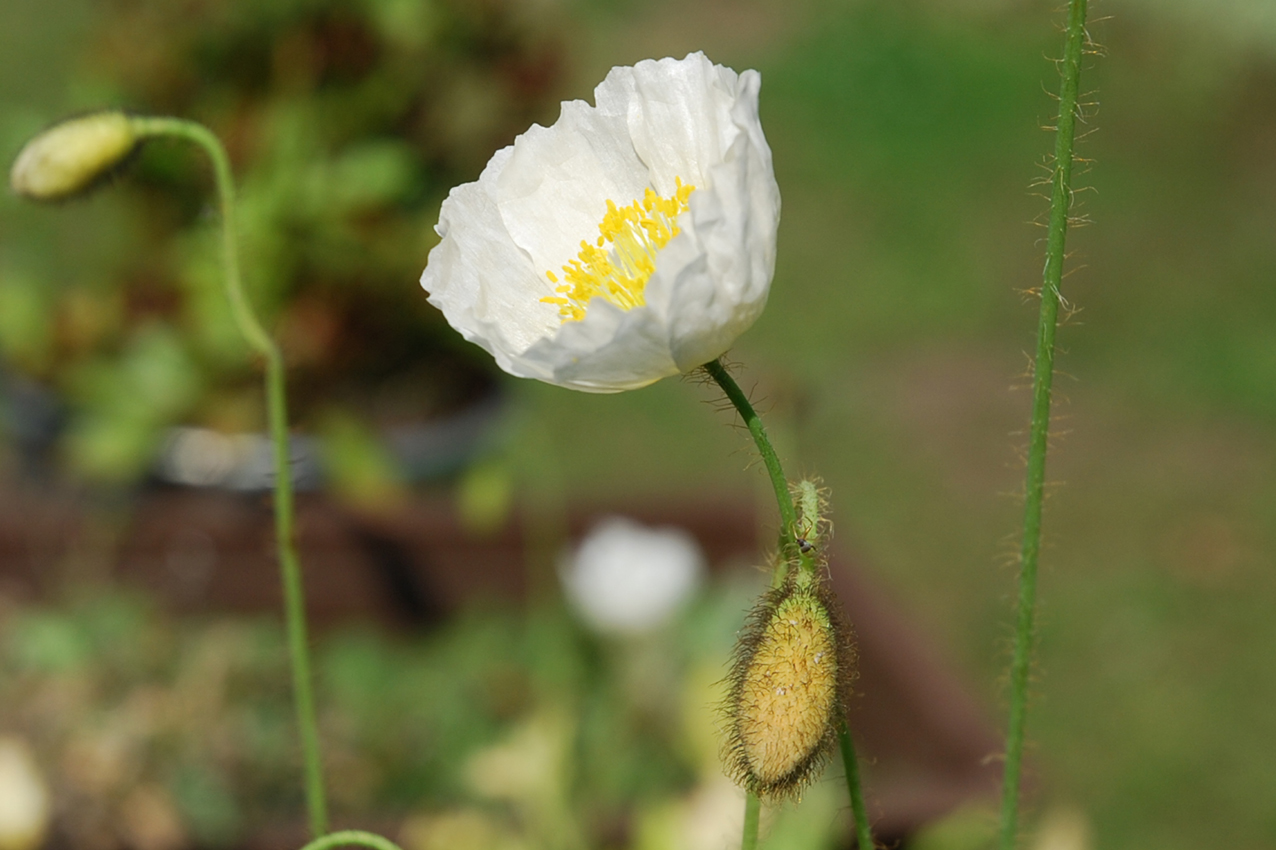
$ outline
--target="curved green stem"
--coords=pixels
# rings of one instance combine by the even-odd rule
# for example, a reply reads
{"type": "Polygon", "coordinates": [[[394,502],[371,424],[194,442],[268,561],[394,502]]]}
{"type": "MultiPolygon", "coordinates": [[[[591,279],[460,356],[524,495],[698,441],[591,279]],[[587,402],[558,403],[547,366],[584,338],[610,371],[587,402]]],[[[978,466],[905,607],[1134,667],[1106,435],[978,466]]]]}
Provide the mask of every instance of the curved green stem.
{"type": "Polygon", "coordinates": [[[377,834],[359,830],[343,830],[324,835],[313,840],[303,846],[300,850],[330,850],[337,847],[352,846],[359,846],[376,850],[402,850],[397,844],[377,834]]]}
{"type": "MultiPolygon", "coordinates": [[[[815,565],[809,554],[801,552],[796,542],[794,530],[797,524],[796,509],[778,457],[767,436],[760,418],[746,396],[718,359],[705,364],[703,368],[722,389],[741,416],[753,438],[770,476],[781,518],[780,546],[783,557],[774,581],[778,584],[783,578],[789,562],[796,559],[803,571],[814,571],[815,565]]],[[[864,803],[855,751],[843,717],[840,733],[841,752],[848,789],[856,824],[857,837],[861,850],[871,850],[874,845],[864,803]]],[[[751,850],[757,842],[759,800],[751,793],[746,799],[743,850],[751,850]]]]}
{"type": "Polygon", "coordinates": [[[139,137],[177,137],[197,144],[212,161],[222,217],[222,249],[225,287],[236,323],[248,343],[265,360],[267,408],[275,463],[274,506],[277,548],[280,565],[293,677],[298,727],[303,753],[307,804],[311,834],[317,837],[327,832],[328,822],[314,699],[312,688],[302,576],[295,545],[293,497],[287,426],[285,371],[281,352],[257,318],[244,291],[239,267],[235,220],[234,185],[229,160],[221,143],[211,131],[195,122],[165,117],[134,117],[129,120],[139,137]]]}
{"type": "Polygon", "coordinates": [[[999,845],[1002,850],[1013,850],[1017,837],[1020,784],[1034,628],[1036,589],[1052,386],[1055,334],[1061,297],[1060,288],[1069,210],[1072,198],[1071,181],[1081,59],[1086,39],[1085,24],[1087,0],[1070,0],[1063,62],[1051,204],[1041,299],[1025,489],[1025,506],[1018,595],[1016,631],[1010,679],[1010,707],[1004,769],[999,845]]]}
{"type": "Polygon", "coordinates": [[[796,560],[805,571],[814,571],[814,562],[810,555],[800,551],[796,543],[795,530],[797,523],[797,515],[791,493],[777,454],[771,444],[759,416],[744,393],[719,360],[713,360],[702,367],[721,388],[741,416],[755,443],[769,475],[781,517],[781,528],[779,536],[781,555],[781,565],[775,577],[775,584],[782,583],[789,563],[796,560]]]}

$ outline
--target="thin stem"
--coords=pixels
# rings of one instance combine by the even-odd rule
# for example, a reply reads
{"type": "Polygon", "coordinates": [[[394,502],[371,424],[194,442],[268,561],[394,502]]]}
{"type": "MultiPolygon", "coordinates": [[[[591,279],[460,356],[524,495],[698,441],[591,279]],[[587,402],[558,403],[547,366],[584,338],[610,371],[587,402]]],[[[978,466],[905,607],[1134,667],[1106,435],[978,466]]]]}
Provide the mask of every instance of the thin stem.
{"type": "Polygon", "coordinates": [[[814,563],[812,559],[799,551],[795,538],[797,515],[789,488],[778,457],[768,438],[760,418],[744,393],[719,360],[714,360],[702,366],[722,389],[739,413],[750,433],[764,462],[772,484],[781,518],[780,549],[783,556],[776,578],[777,583],[782,581],[790,561],[798,560],[804,570],[813,571],[814,563]]]}
{"type": "Polygon", "coordinates": [[[275,527],[294,684],[297,720],[304,761],[305,788],[311,835],[317,838],[328,831],[328,821],[315,708],[312,686],[302,576],[294,538],[294,509],[288,437],[284,362],[279,349],[255,315],[242,284],[237,249],[233,176],[224,147],[213,133],[198,123],[167,117],[133,117],[131,122],[139,137],[171,136],[191,141],[203,149],[212,161],[222,216],[222,247],[225,287],[237,325],[248,343],[265,361],[265,388],[275,467],[274,490],[275,527]]]}
{"type": "Polygon", "coordinates": [[[369,848],[373,850],[402,850],[397,844],[377,834],[359,830],[345,830],[331,833],[315,839],[303,846],[300,850],[330,850],[337,847],[352,846],[359,846],[369,848]]]}
{"type": "Polygon", "coordinates": [[[741,850],[753,850],[757,847],[759,836],[760,808],[761,809],[760,799],[756,794],[749,792],[746,797],[743,831],[741,850]]]}
{"type": "Polygon", "coordinates": [[[1033,400],[1025,486],[1025,506],[1018,595],[1015,643],[1011,668],[1010,705],[1004,772],[999,848],[1013,850],[1017,835],[1021,770],[1025,731],[1028,686],[1034,635],[1035,602],[1051,398],[1055,334],[1061,297],[1060,288],[1069,210],[1072,201],[1071,181],[1081,59],[1086,41],[1085,22],[1088,0],[1070,0],[1063,63],[1050,214],[1038,329],[1038,341],[1034,373],[1033,400]]]}
{"type": "Polygon", "coordinates": [[[280,358],[277,347],[257,318],[246,296],[242,283],[238,258],[235,218],[234,184],[228,157],[219,139],[204,126],[194,122],[168,117],[131,117],[130,122],[139,137],[153,137],[166,136],[181,138],[194,143],[204,150],[212,162],[222,216],[222,246],[225,288],[239,329],[252,347],[267,360],[280,358]]]}
{"type": "Polygon", "coordinates": [[[839,742],[845,770],[845,776],[854,818],[858,850],[871,850],[875,847],[872,836],[866,808],[863,798],[858,772],[858,762],[852,739],[844,719],[839,730],[839,742]]]}
{"type": "MultiPolygon", "coordinates": [[[[767,436],[760,418],[743,392],[718,359],[705,364],[703,368],[722,389],[742,417],[756,445],[770,476],[781,517],[780,549],[785,556],[782,560],[783,571],[794,555],[803,571],[814,571],[815,567],[811,555],[799,552],[794,535],[796,524],[796,510],[779,460],[767,436]]],[[[871,850],[874,846],[864,804],[855,752],[843,717],[841,731],[841,750],[848,789],[856,821],[856,828],[861,850],[871,850]]],[[[743,850],[750,850],[756,844],[757,812],[750,807],[759,805],[756,796],[749,793],[746,802],[743,850]],[[750,840],[750,827],[754,834],[750,840]]],[[[777,583],[783,579],[783,572],[778,569],[775,579],[777,583]]]]}

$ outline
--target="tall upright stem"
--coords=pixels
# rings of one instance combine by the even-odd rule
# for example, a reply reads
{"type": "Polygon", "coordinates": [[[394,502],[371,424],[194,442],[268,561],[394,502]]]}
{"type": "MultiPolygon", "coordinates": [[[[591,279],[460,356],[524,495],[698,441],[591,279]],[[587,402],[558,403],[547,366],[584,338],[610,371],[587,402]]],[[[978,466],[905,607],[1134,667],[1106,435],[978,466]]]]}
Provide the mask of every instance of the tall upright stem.
{"type": "MultiPolygon", "coordinates": [[[[703,365],[705,370],[721,388],[738,412],[753,438],[770,476],[781,518],[780,544],[782,569],[787,570],[788,561],[796,557],[802,571],[812,571],[816,568],[809,554],[800,551],[795,538],[797,515],[791,494],[778,457],[767,436],[760,418],[746,396],[718,359],[703,365]]],[[[840,747],[848,789],[854,815],[859,850],[871,850],[874,846],[863,797],[854,747],[843,717],[840,732],[840,747]]],[[[759,800],[750,792],[746,801],[742,850],[752,850],[757,841],[759,800]]],[[[772,580],[778,584],[785,575],[780,569],[772,580]]]]}
{"type": "Polygon", "coordinates": [[[1029,679],[1034,638],[1035,603],[1051,399],[1055,335],[1061,298],[1060,287],[1072,193],[1071,184],[1081,61],[1086,40],[1085,22],[1088,0],[1070,0],[1062,73],[1045,265],[1043,272],[1025,488],[1025,506],[1021,552],[1015,640],[1010,679],[1010,707],[1005,757],[999,845],[1002,850],[1013,850],[1017,838],[1019,801],[1029,679]]]}
{"type": "Polygon", "coordinates": [[[288,436],[284,361],[277,346],[257,318],[243,289],[238,257],[233,178],[225,148],[210,130],[194,122],[165,117],[135,117],[130,120],[139,137],[171,136],[191,141],[204,150],[212,162],[222,218],[222,251],[225,287],[236,323],[248,343],[264,360],[268,424],[273,446],[275,477],[274,517],[294,686],[296,714],[304,762],[305,787],[310,831],[315,839],[329,830],[309,654],[302,575],[295,544],[293,496],[288,436]]]}

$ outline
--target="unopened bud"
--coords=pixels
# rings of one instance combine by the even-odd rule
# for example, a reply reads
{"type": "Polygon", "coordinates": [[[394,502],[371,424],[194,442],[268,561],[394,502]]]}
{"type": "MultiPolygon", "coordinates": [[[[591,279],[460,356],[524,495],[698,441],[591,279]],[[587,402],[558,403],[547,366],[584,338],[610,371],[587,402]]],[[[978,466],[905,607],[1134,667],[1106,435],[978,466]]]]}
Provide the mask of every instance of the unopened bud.
{"type": "Polygon", "coordinates": [[[798,796],[823,766],[833,748],[854,675],[855,649],[835,596],[819,573],[793,572],[782,586],[767,593],[755,608],[737,646],[729,680],[730,689],[724,709],[728,737],[724,754],[727,771],[748,791],[770,799],[798,796]]]}
{"type": "Polygon", "coordinates": [[[102,111],[65,120],[36,135],[21,150],[10,171],[10,185],[16,193],[35,200],[50,201],[65,199],[90,189],[126,158],[140,142],[127,115],[118,111],[102,111]]]}

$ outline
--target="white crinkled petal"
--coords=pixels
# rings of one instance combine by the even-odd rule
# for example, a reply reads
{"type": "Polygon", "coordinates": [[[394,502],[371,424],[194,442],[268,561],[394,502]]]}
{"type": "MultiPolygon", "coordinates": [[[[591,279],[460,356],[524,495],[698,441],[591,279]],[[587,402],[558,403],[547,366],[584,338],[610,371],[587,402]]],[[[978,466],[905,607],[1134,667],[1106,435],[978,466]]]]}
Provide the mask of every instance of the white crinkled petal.
{"type": "Polygon", "coordinates": [[[719,357],[762,312],[773,273],[780,200],[757,110],[760,77],[754,70],[738,74],[695,53],[682,60],[666,59],[613,70],[595,91],[597,108],[580,101],[564,103],[561,118],[550,128],[535,126],[494,157],[477,182],[454,190],[442,209],[439,231],[444,240],[432,252],[422,283],[455,328],[493,354],[505,371],[581,390],[607,393],[637,388],[719,357]],[[598,297],[589,303],[583,320],[560,323],[556,307],[539,301],[555,287],[545,276],[576,256],[582,240],[595,239],[609,198],[623,207],[650,187],[666,198],[674,192],[676,178],[697,187],[678,223],[682,232],[662,248],[644,292],[646,305],[626,311],[598,297]]]}
{"type": "Polygon", "coordinates": [[[602,299],[594,299],[583,321],[566,322],[555,338],[542,340],[531,347],[520,360],[531,371],[546,371],[551,375],[550,382],[577,390],[606,393],[640,388],[680,372],[671,355],[668,336],[668,326],[652,308],[640,307],[626,311],[602,299]]]}
{"type": "MultiPolygon", "coordinates": [[[[680,224],[707,261],[707,265],[679,269],[669,285],[670,293],[666,308],[669,317],[671,353],[680,371],[687,371],[721,355],[761,314],[773,275],[780,202],[770,154],[756,110],[761,78],[754,70],[740,74],[712,65],[700,54],[681,61],[639,62],[624,78],[636,94],[629,110],[631,131],[637,150],[656,174],[689,169],[685,151],[698,151],[705,165],[697,191],[690,196],[690,223],[680,224]]],[[[661,286],[654,275],[648,286],[650,304],[661,286]]],[[[657,275],[665,275],[665,255],[673,246],[672,241],[661,254],[657,275]]]]}
{"type": "Polygon", "coordinates": [[[724,161],[712,169],[714,190],[691,198],[692,225],[687,228],[699,240],[708,264],[707,274],[713,286],[676,286],[669,307],[673,356],[683,372],[722,355],[757,318],[764,308],[774,270],[779,207],[779,197],[772,177],[769,150],[759,151],[747,136],[741,134],[727,152],[724,161]]]}
{"type": "MultiPolygon", "coordinates": [[[[514,363],[520,354],[536,341],[557,331],[558,317],[553,307],[528,296],[536,280],[536,271],[529,258],[513,243],[483,178],[498,172],[514,150],[510,147],[496,153],[478,182],[455,187],[442,205],[437,231],[443,239],[431,252],[420,282],[429,294],[429,300],[468,341],[475,342],[492,354],[501,368],[516,374],[514,363]]],[[[547,375],[522,375],[544,379],[547,375]]]]}
{"type": "Polygon", "coordinates": [[[721,160],[724,151],[740,131],[731,121],[731,109],[736,99],[738,78],[734,71],[714,65],[701,53],[694,53],[682,60],[667,59],[643,61],[634,66],[614,69],[594,91],[600,111],[624,115],[636,153],[651,171],[653,185],[660,194],[667,195],[673,191],[675,176],[698,187],[710,186],[709,167],[721,160]]]}
{"type": "Polygon", "coordinates": [[[560,119],[549,129],[535,125],[515,141],[513,154],[489,183],[507,229],[517,245],[530,256],[548,295],[553,289],[544,273],[558,270],[579,253],[581,241],[595,239],[609,199],[640,198],[649,184],[648,168],[636,156],[623,119],[606,116],[582,101],[563,102],[560,119]]]}
{"type": "Polygon", "coordinates": [[[761,314],[773,274],[780,203],[771,158],[756,109],[761,77],[755,70],[741,74],[713,64],[700,53],[681,60],[644,61],[631,68],[616,68],[596,91],[600,110],[626,113],[635,148],[652,172],[652,181],[659,191],[671,191],[676,176],[699,187],[690,197],[691,223],[679,222],[707,262],[689,265],[667,261],[677,239],[667,245],[647,286],[647,303],[662,303],[670,324],[670,352],[680,371],[687,371],[721,355],[761,314]]]}

